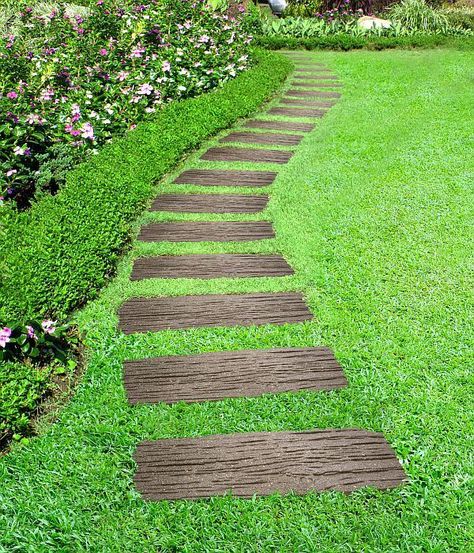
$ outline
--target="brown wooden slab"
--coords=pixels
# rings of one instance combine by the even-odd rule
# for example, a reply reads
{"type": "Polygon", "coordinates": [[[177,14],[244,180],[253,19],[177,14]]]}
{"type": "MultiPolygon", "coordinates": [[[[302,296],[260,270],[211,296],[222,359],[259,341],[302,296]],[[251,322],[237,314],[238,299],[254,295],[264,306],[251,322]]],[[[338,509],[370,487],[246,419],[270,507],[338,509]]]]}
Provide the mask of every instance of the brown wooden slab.
{"type": "MultiPolygon", "coordinates": [[[[313,74],[317,75],[318,73],[325,72],[331,72],[332,70],[328,68],[324,67],[314,67],[314,69],[313,74]]],[[[297,67],[295,70],[296,73],[311,73],[311,68],[309,67],[297,67]]]]}
{"type": "Polygon", "coordinates": [[[325,108],[329,108],[336,104],[332,101],[310,100],[303,98],[289,98],[283,97],[280,101],[281,104],[299,106],[306,107],[325,108]]]}
{"type": "Polygon", "coordinates": [[[237,254],[210,254],[204,255],[161,256],[140,258],[135,261],[130,280],[139,280],[149,278],[197,278],[201,279],[247,277],[273,277],[284,276],[293,274],[293,270],[284,259],[279,255],[237,254]]]}
{"type": "Polygon", "coordinates": [[[237,186],[260,187],[271,185],[278,174],[276,172],[260,171],[224,170],[194,169],[185,171],[174,180],[174,184],[190,184],[204,186],[237,186]]]}
{"type": "Polygon", "coordinates": [[[318,88],[335,88],[342,87],[342,83],[332,82],[328,82],[308,81],[298,81],[292,83],[292,86],[296,87],[309,88],[313,87],[318,88]]]}
{"type": "Polygon", "coordinates": [[[302,140],[302,135],[286,134],[264,133],[242,132],[238,132],[233,132],[220,140],[220,142],[238,142],[260,144],[265,144],[283,146],[297,146],[302,140]]]}
{"type": "Polygon", "coordinates": [[[280,115],[294,117],[306,117],[319,118],[324,116],[326,112],[325,110],[311,109],[288,108],[282,107],[274,107],[269,110],[267,114],[276,115],[280,115]]]}
{"type": "Polygon", "coordinates": [[[126,334],[137,332],[156,331],[168,329],[180,329],[196,327],[214,327],[247,326],[266,324],[280,324],[300,322],[314,318],[299,293],[254,293],[250,294],[187,296],[156,298],[137,298],[129,300],[119,310],[119,327],[126,334]]]}
{"type": "Polygon", "coordinates": [[[159,242],[163,241],[174,242],[199,242],[203,241],[220,242],[234,242],[259,240],[263,239],[274,238],[274,231],[271,223],[264,221],[236,222],[219,221],[217,222],[203,222],[168,222],[152,223],[142,227],[139,236],[139,240],[147,242],[159,242]]]}
{"type": "Polygon", "coordinates": [[[201,160],[216,161],[233,161],[265,163],[286,164],[293,155],[292,151],[255,149],[224,147],[223,148],[215,147],[210,149],[201,156],[201,160]]]}
{"type": "Polygon", "coordinates": [[[224,194],[165,194],[159,196],[155,199],[151,209],[155,211],[177,212],[190,213],[255,213],[260,212],[266,208],[269,198],[265,195],[246,195],[224,194]]]}
{"type": "Polygon", "coordinates": [[[316,74],[313,74],[309,75],[296,75],[292,78],[296,81],[308,81],[329,80],[336,80],[339,78],[335,75],[325,74],[318,75],[316,74]]]}
{"type": "Polygon", "coordinates": [[[297,90],[294,89],[286,91],[288,96],[309,97],[335,98],[340,98],[341,94],[337,92],[328,91],[308,90],[297,90]]]}
{"type": "Polygon", "coordinates": [[[220,495],[230,492],[235,496],[248,498],[257,495],[294,492],[300,494],[315,491],[335,490],[349,492],[368,486],[380,489],[389,489],[400,485],[405,479],[405,474],[394,452],[381,434],[357,429],[328,429],[300,432],[248,433],[141,442],[138,447],[134,457],[139,469],[135,476],[136,487],[146,500],[194,499],[220,495]]]}
{"type": "Polygon", "coordinates": [[[245,123],[243,127],[250,128],[265,129],[282,130],[300,132],[311,132],[314,128],[314,124],[310,123],[306,123],[285,121],[272,121],[253,119],[255,120],[250,120],[245,123]]]}
{"type": "Polygon", "coordinates": [[[347,381],[340,366],[329,348],[282,348],[276,349],[221,352],[186,356],[173,356],[124,362],[124,379],[128,399],[131,404],[164,402],[169,404],[181,401],[189,402],[214,401],[232,397],[255,397],[267,393],[274,393],[303,390],[332,390],[347,386],[347,381]]]}

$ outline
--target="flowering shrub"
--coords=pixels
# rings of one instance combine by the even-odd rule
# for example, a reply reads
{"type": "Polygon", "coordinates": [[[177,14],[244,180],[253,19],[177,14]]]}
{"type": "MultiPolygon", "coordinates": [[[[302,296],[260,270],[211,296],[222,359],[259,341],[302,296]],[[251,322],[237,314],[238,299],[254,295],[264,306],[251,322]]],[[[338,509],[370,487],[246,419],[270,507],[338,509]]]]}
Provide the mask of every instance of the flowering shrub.
{"type": "Polygon", "coordinates": [[[20,206],[27,205],[35,193],[55,191],[63,179],[64,173],[87,154],[96,152],[99,145],[111,140],[112,136],[134,128],[138,120],[154,112],[171,100],[197,95],[234,77],[249,66],[247,47],[251,40],[245,21],[245,14],[238,10],[235,18],[215,12],[201,0],[149,0],[143,4],[136,0],[99,0],[87,16],[73,15],[62,6],[45,16],[37,16],[29,6],[22,10],[16,33],[0,38],[0,201],[14,198],[20,206]]]}
{"type": "Polygon", "coordinates": [[[65,325],[58,325],[56,320],[43,320],[42,322],[32,321],[22,324],[18,323],[7,325],[0,324],[0,362],[7,361],[17,361],[32,360],[37,364],[44,365],[55,360],[66,363],[68,350],[72,344],[77,342],[69,326],[65,325]]]}

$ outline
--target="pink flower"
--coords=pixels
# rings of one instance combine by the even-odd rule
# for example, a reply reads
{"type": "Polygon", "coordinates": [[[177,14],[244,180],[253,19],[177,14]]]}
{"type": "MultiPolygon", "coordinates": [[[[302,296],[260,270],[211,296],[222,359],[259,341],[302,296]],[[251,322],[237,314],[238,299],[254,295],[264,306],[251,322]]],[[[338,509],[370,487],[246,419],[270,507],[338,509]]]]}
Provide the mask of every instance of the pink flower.
{"type": "Polygon", "coordinates": [[[132,51],[131,56],[133,58],[138,58],[142,57],[143,53],[145,53],[145,49],[143,47],[139,47],[132,51]]]}
{"type": "Polygon", "coordinates": [[[47,334],[52,334],[55,332],[56,328],[57,321],[48,320],[44,320],[41,324],[42,328],[46,335],[47,334]]]}
{"type": "Polygon", "coordinates": [[[27,333],[28,338],[35,339],[36,341],[37,337],[35,333],[34,329],[31,325],[27,325],[26,327],[27,333]]]}
{"type": "Polygon", "coordinates": [[[40,100],[45,101],[49,101],[53,99],[54,95],[54,91],[51,89],[47,89],[42,91],[40,96],[40,100]]]}
{"type": "Polygon", "coordinates": [[[129,73],[125,71],[121,71],[118,75],[118,79],[121,83],[122,82],[129,76],[129,73]]]}
{"type": "Polygon", "coordinates": [[[93,140],[94,140],[94,130],[92,125],[88,122],[87,122],[82,125],[81,130],[81,134],[82,138],[93,140]]]}
{"type": "Polygon", "coordinates": [[[169,61],[164,61],[162,65],[162,70],[165,72],[169,72],[171,69],[171,65],[169,61]]]}
{"type": "Polygon", "coordinates": [[[13,151],[14,155],[21,156],[25,154],[26,150],[26,148],[21,148],[23,147],[16,146],[13,151]]]}
{"type": "Polygon", "coordinates": [[[6,327],[2,328],[4,329],[0,329],[0,347],[5,348],[7,343],[10,342],[10,338],[12,331],[10,328],[6,327]]]}
{"type": "Polygon", "coordinates": [[[153,92],[153,88],[150,84],[146,83],[144,84],[142,84],[138,92],[138,94],[143,95],[149,95],[153,92]]]}
{"type": "Polygon", "coordinates": [[[106,56],[108,53],[107,49],[103,48],[99,50],[99,54],[102,56],[106,56]]]}
{"type": "Polygon", "coordinates": [[[17,170],[13,169],[11,169],[6,172],[6,176],[9,177],[17,173],[17,170]]]}
{"type": "Polygon", "coordinates": [[[15,92],[13,91],[9,91],[11,92],[8,92],[6,96],[8,97],[6,98],[12,99],[12,100],[17,98],[18,96],[19,95],[15,92]]]}
{"type": "Polygon", "coordinates": [[[40,124],[40,125],[44,123],[44,121],[41,116],[40,116],[36,114],[29,114],[26,118],[26,122],[31,125],[36,124],[40,124]]]}

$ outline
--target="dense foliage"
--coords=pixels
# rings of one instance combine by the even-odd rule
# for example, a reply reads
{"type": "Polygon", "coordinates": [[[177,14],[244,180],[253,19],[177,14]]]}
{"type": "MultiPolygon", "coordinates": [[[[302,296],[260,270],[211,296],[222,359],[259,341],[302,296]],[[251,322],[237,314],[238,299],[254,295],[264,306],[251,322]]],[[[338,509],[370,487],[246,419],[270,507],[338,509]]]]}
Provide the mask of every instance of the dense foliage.
{"type": "Polygon", "coordinates": [[[18,438],[26,432],[29,424],[31,413],[36,407],[38,403],[50,387],[50,371],[46,369],[39,370],[29,364],[24,364],[17,362],[5,362],[0,364],[0,447],[13,434],[18,434],[18,438]]]}
{"type": "Polygon", "coordinates": [[[279,87],[291,69],[291,63],[281,56],[269,52],[256,54],[257,65],[219,89],[195,98],[169,104],[150,122],[139,124],[135,130],[105,146],[98,154],[68,174],[66,183],[56,196],[46,196],[25,212],[17,213],[9,206],[4,207],[4,231],[9,240],[0,240],[0,271],[2,275],[0,291],[0,320],[35,318],[38,313],[52,317],[63,316],[95,295],[106,283],[130,235],[133,222],[151,194],[155,183],[188,151],[196,147],[208,136],[227,127],[239,118],[249,115],[279,87]]]}
{"type": "Polygon", "coordinates": [[[316,14],[313,18],[294,17],[268,20],[263,23],[263,35],[269,37],[291,37],[305,39],[333,36],[348,37],[369,37],[376,36],[395,37],[412,36],[416,34],[420,34],[467,35],[472,35],[471,30],[452,24],[443,13],[428,6],[424,0],[404,0],[399,4],[395,4],[387,14],[391,20],[391,24],[387,28],[375,27],[366,29],[359,25],[359,19],[361,12],[355,12],[348,7],[344,7],[316,14]]]}
{"type": "Polygon", "coordinates": [[[234,77],[248,67],[247,46],[250,40],[244,17],[232,18],[214,11],[201,0],[148,0],[144,5],[137,0],[100,0],[81,16],[63,5],[45,15],[39,15],[31,7],[24,7],[13,33],[0,39],[0,194],[4,199],[13,198],[21,205],[27,204],[35,193],[55,190],[64,181],[65,173],[81,159],[117,134],[134,127],[140,119],[157,111],[170,100],[194,96],[210,89],[234,77]]]}

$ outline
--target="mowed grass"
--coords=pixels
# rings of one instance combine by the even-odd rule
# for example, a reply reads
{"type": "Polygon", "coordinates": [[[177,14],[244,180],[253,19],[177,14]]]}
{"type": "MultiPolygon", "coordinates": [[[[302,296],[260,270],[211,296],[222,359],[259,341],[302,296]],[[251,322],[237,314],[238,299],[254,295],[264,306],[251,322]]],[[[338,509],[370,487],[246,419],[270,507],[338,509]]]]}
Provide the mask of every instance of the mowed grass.
{"type": "MultiPolygon", "coordinates": [[[[0,460],[0,550],[37,552],[312,552],[463,552],[471,550],[469,495],[472,490],[472,392],[473,340],[471,260],[473,204],[472,93],[473,58],[468,51],[309,53],[335,70],[344,82],[343,98],[303,142],[270,189],[241,189],[241,193],[271,193],[271,203],[263,218],[273,220],[278,239],[250,244],[138,244],[121,264],[118,276],[99,299],[78,315],[79,324],[88,333],[89,365],[84,380],[59,421],[34,440],[0,460]],[[292,430],[356,427],[383,432],[404,465],[410,483],[389,492],[362,490],[349,495],[333,492],[239,500],[230,496],[192,502],[144,502],[133,487],[134,449],[140,440],[236,432],[292,430]],[[250,348],[327,345],[333,348],[349,379],[348,389],[326,393],[290,393],[188,405],[128,407],[122,382],[122,360],[128,358],[250,348]],[[117,331],[116,309],[129,296],[301,290],[315,315],[314,321],[296,325],[166,331],[125,337],[117,331]],[[138,255],[167,253],[268,252],[281,251],[297,271],[295,276],[276,279],[162,280],[129,283],[132,261],[138,255]]],[[[141,220],[251,220],[259,217],[146,214],[141,220]]],[[[157,189],[176,192],[202,189],[171,184],[172,176],[157,189]]],[[[185,167],[196,167],[197,154],[185,167]]]]}

